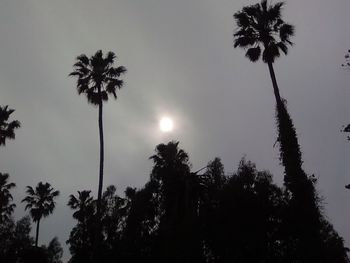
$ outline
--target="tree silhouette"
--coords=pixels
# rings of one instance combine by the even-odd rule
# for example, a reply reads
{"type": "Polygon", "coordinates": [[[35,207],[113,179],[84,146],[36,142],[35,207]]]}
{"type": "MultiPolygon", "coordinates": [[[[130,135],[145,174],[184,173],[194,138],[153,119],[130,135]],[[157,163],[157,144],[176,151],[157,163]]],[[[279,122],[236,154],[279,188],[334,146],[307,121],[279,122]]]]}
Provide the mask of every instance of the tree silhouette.
{"type": "MultiPolygon", "coordinates": [[[[219,180],[224,183],[216,183],[217,186],[212,185],[208,190],[210,189],[211,200],[206,201],[202,206],[202,219],[205,249],[206,258],[211,262],[281,262],[281,255],[283,252],[280,247],[281,240],[278,235],[278,230],[281,224],[281,210],[284,203],[282,190],[272,183],[272,177],[269,173],[262,171],[258,171],[253,163],[242,159],[237,170],[233,175],[225,176],[225,180],[219,180]]],[[[222,171],[223,167],[216,158],[213,162],[209,163],[209,175],[212,177],[223,177],[222,171]],[[212,171],[216,171],[216,176],[212,176],[212,171]]]]}
{"type": "Polygon", "coordinates": [[[250,61],[255,62],[262,56],[262,61],[268,64],[269,71],[273,86],[275,97],[277,104],[281,104],[282,100],[280,96],[279,90],[276,79],[273,66],[274,61],[280,56],[280,51],[287,55],[288,51],[288,45],[293,45],[289,38],[294,35],[294,27],[291,25],[284,22],[281,16],[281,11],[284,4],[283,2],[279,2],[274,5],[268,5],[267,0],[262,0],[260,4],[259,3],[254,5],[244,7],[242,10],[235,13],[234,18],[239,29],[234,34],[234,48],[239,47],[247,49],[246,56],[250,61]]]}
{"type": "Polygon", "coordinates": [[[116,60],[116,55],[112,52],[108,52],[104,58],[102,51],[98,50],[90,59],[84,53],[76,58],[77,62],[73,66],[75,70],[68,75],[77,77],[77,88],[78,94],[85,94],[89,103],[95,106],[98,106],[99,111],[98,118],[100,145],[100,157],[99,180],[98,188],[97,211],[97,215],[100,216],[100,210],[102,194],[103,182],[104,151],[103,124],[103,102],[107,101],[110,94],[117,100],[117,90],[123,87],[124,83],[119,77],[126,72],[126,68],[122,66],[114,67],[114,63],[116,60]]]}
{"type": "Polygon", "coordinates": [[[110,185],[103,194],[102,201],[102,219],[104,239],[106,244],[108,244],[107,247],[120,241],[125,222],[125,218],[127,214],[127,203],[126,199],[121,197],[117,195],[116,190],[116,186],[110,185]]]}
{"type": "Polygon", "coordinates": [[[16,120],[9,122],[8,121],[10,117],[10,116],[14,111],[13,109],[9,109],[8,106],[0,106],[0,146],[6,144],[6,139],[14,139],[15,135],[14,130],[20,127],[20,122],[16,120]]]}
{"type": "Polygon", "coordinates": [[[10,192],[11,189],[15,187],[15,183],[10,183],[8,182],[9,176],[8,174],[4,174],[0,173],[0,224],[10,218],[16,206],[15,204],[11,203],[13,199],[12,195],[10,192]]]}
{"type": "Polygon", "coordinates": [[[158,234],[160,215],[160,206],[159,202],[160,192],[160,186],[157,180],[150,180],[142,189],[138,190],[128,187],[125,192],[126,198],[128,201],[128,212],[122,241],[120,243],[122,248],[121,257],[125,260],[121,262],[137,262],[141,261],[146,262],[155,262],[156,256],[159,252],[156,248],[156,242],[158,234]]]}
{"type": "Polygon", "coordinates": [[[74,195],[70,195],[69,201],[68,202],[68,206],[72,209],[77,211],[73,213],[73,218],[84,224],[88,216],[89,215],[90,215],[93,210],[93,198],[94,197],[90,196],[91,191],[83,190],[85,191],[78,191],[78,195],[76,198],[74,195]]]}
{"type": "Polygon", "coordinates": [[[285,169],[284,181],[286,188],[291,194],[291,198],[288,205],[289,211],[286,215],[284,222],[286,226],[287,235],[294,238],[296,245],[289,250],[297,249],[291,253],[295,256],[295,260],[306,262],[313,260],[318,257],[321,244],[320,230],[321,226],[320,223],[321,213],[319,207],[319,200],[314,185],[317,180],[308,177],[302,168],[302,157],[295,129],[291,118],[287,110],[285,101],[281,99],[276,79],[273,68],[273,63],[280,55],[280,51],[287,54],[288,50],[287,45],[291,45],[290,37],[294,35],[294,27],[284,22],[281,17],[281,10],[284,4],[281,2],[269,6],[266,0],[262,0],[260,4],[245,7],[240,11],[234,14],[238,27],[238,31],[233,35],[236,37],[233,46],[247,48],[246,56],[253,62],[257,61],[261,55],[261,46],[263,47],[262,58],[264,62],[268,64],[273,85],[276,102],[276,115],[278,131],[278,140],[280,148],[280,159],[285,169]]]}
{"type": "Polygon", "coordinates": [[[71,230],[70,236],[66,243],[70,245],[70,252],[72,256],[70,262],[91,262],[92,254],[92,246],[94,239],[94,228],[95,222],[94,218],[96,214],[96,208],[95,201],[91,195],[90,197],[91,191],[84,190],[82,191],[78,191],[78,196],[71,195],[68,202],[68,206],[75,211],[73,214],[73,218],[77,220],[78,224],[71,230]]]}
{"type": "Polygon", "coordinates": [[[31,222],[29,216],[26,216],[19,220],[15,223],[12,218],[0,224],[0,262],[13,263],[22,262],[24,255],[25,251],[31,248],[34,242],[30,235],[31,229],[31,222]]]}
{"type": "Polygon", "coordinates": [[[181,210],[181,203],[185,195],[184,191],[185,177],[189,175],[190,171],[189,157],[186,152],[178,148],[179,142],[170,142],[167,144],[161,144],[156,147],[156,154],[149,158],[153,160],[154,164],[151,175],[151,179],[157,180],[161,186],[162,202],[162,209],[164,209],[164,221],[173,221],[177,217],[181,215],[180,208],[181,210]]]}
{"type": "Polygon", "coordinates": [[[95,241],[97,224],[96,215],[96,201],[90,195],[91,191],[78,191],[78,196],[71,195],[68,204],[75,211],[72,216],[78,221],[77,225],[71,230],[70,236],[67,242],[70,246],[70,250],[72,257],[70,261],[71,263],[78,262],[93,262],[97,260],[100,262],[110,262],[113,254],[115,254],[112,248],[119,248],[121,237],[126,219],[127,210],[126,205],[126,199],[119,197],[116,193],[116,188],[112,185],[107,187],[106,191],[103,193],[101,205],[101,217],[99,220],[99,241],[97,245],[95,241]]]}
{"type": "Polygon", "coordinates": [[[161,262],[189,262],[195,260],[200,260],[200,244],[198,234],[199,229],[197,209],[198,205],[198,188],[196,175],[190,172],[190,166],[188,154],[183,150],[178,148],[179,142],[172,141],[167,144],[161,144],[156,147],[156,154],[150,157],[154,162],[154,166],[151,173],[151,180],[157,181],[160,186],[160,207],[161,213],[159,227],[158,249],[161,251],[159,257],[161,262]]]}
{"type": "Polygon", "coordinates": [[[63,250],[59,241],[57,237],[54,237],[49,243],[47,247],[45,245],[44,247],[47,251],[48,258],[48,262],[46,263],[62,263],[62,261],[61,259],[63,254],[63,250]]]}
{"type": "Polygon", "coordinates": [[[53,213],[55,207],[55,203],[54,199],[58,197],[60,191],[54,191],[54,190],[49,183],[45,183],[39,182],[37,186],[36,186],[34,190],[31,186],[27,186],[27,191],[26,189],[27,196],[21,201],[26,203],[25,210],[29,209],[32,218],[34,222],[37,222],[36,233],[35,246],[38,247],[38,243],[39,229],[40,221],[43,217],[47,217],[53,213]]]}
{"type": "Polygon", "coordinates": [[[307,180],[306,176],[301,167],[302,163],[301,153],[292,119],[288,113],[285,102],[281,99],[273,67],[273,63],[280,55],[280,51],[287,55],[288,49],[288,45],[293,45],[289,38],[294,35],[294,27],[284,22],[281,16],[281,12],[284,2],[279,2],[274,5],[268,5],[267,0],[262,0],[261,3],[245,7],[240,11],[234,14],[238,29],[234,36],[234,47],[247,48],[246,55],[252,62],[258,61],[262,54],[262,61],[268,64],[276,101],[276,113],[278,132],[278,140],[280,144],[280,158],[285,168],[285,185],[294,195],[300,185],[300,180],[307,180]]]}

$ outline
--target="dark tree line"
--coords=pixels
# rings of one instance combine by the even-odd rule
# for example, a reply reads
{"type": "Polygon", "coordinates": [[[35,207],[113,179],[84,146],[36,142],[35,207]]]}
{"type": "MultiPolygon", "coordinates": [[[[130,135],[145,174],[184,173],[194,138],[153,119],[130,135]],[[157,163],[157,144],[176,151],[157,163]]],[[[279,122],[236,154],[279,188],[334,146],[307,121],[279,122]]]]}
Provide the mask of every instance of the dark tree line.
{"type": "MultiPolygon", "coordinates": [[[[313,220],[313,211],[304,211],[303,207],[296,209],[300,204],[292,198],[290,191],[287,187],[280,187],[273,183],[272,175],[265,171],[258,171],[253,163],[242,159],[236,172],[231,175],[225,175],[223,166],[219,158],[209,162],[205,173],[201,175],[191,172],[189,159],[187,153],[178,147],[178,141],[156,146],[156,154],[150,157],[154,164],[149,180],[141,189],[127,188],[123,197],[117,195],[114,186],[109,186],[102,196],[101,241],[98,253],[100,262],[253,262],[347,262],[346,248],[342,239],[320,211],[317,215],[317,225],[313,220]],[[304,227],[301,231],[298,220],[302,220],[304,227]],[[315,235],[308,238],[310,230],[315,235]]],[[[91,197],[90,191],[79,191],[76,196],[71,195],[68,204],[74,211],[73,216],[78,222],[71,232],[68,243],[72,256],[70,263],[93,262],[94,230],[96,226],[96,201],[91,197]]],[[[307,203],[303,206],[318,207],[322,205],[319,199],[312,199],[314,204],[307,203]]]]}

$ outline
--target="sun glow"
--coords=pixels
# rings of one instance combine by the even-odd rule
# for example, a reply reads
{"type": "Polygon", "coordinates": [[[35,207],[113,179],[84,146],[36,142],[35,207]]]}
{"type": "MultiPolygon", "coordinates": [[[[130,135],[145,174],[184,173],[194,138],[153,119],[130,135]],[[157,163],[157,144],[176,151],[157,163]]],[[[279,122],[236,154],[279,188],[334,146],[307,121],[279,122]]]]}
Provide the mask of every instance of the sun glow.
{"type": "Polygon", "coordinates": [[[168,117],[165,117],[161,118],[161,119],[159,123],[159,127],[162,132],[169,132],[173,130],[173,121],[168,117]]]}

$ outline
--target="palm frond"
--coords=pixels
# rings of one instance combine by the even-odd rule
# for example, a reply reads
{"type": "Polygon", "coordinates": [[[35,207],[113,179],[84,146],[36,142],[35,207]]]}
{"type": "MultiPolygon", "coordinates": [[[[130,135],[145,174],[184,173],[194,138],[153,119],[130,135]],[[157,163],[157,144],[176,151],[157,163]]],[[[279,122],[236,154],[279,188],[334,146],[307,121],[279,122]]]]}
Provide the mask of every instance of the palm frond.
{"type": "Polygon", "coordinates": [[[288,49],[287,44],[286,46],[283,42],[279,42],[276,44],[279,49],[286,55],[288,54],[288,49]]]}
{"type": "Polygon", "coordinates": [[[121,75],[126,73],[127,71],[127,70],[124,66],[120,66],[116,68],[112,67],[108,70],[106,74],[107,74],[108,77],[120,77],[121,75]]]}
{"type": "Polygon", "coordinates": [[[262,58],[265,63],[273,63],[277,57],[278,58],[280,55],[280,54],[278,46],[275,44],[270,44],[269,46],[265,48],[263,52],[263,56],[262,58]]]}
{"type": "Polygon", "coordinates": [[[250,19],[248,15],[246,14],[248,13],[242,12],[238,12],[233,15],[233,16],[236,22],[238,27],[240,27],[244,28],[249,26],[250,24],[250,19]]]}
{"type": "Polygon", "coordinates": [[[252,5],[243,7],[242,12],[242,13],[246,13],[248,16],[252,17],[257,16],[257,15],[260,11],[260,4],[254,4],[256,5],[252,5]]]}
{"type": "Polygon", "coordinates": [[[260,4],[261,10],[266,13],[267,11],[267,0],[262,0],[260,4]]]}
{"type": "Polygon", "coordinates": [[[81,77],[84,75],[82,73],[75,71],[72,72],[68,74],[70,75],[67,76],[76,76],[81,77]]]}
{"type": "Polygon", "coordinates": [[[256,42],[257,41],[253,38],[249,36],[243,36],[236,38],[234,41],[234,45],[235,49],[237,47],[243,47],[243,48],[254,45],[256,42]]]}
{"type": "Polygon", "coordinates": [[[284,5],[284,2],[279,2],[272,5],[270,5],[267,11],[267,16],[269,21],[277,21],[281,19],[281,10],[284,5]]]}
{"type": "Polygon", "coordinates": [[[70,195],[69,197],[69,201],[68,201],[67,205],[73,209],[76,209],[78,205],[78,200],[74,195],[70,195]]]}
{"type": "Polygon", "coordinates": [[[116,91],[118,89],[121,89],[123,86],[123,82],[124,84],[123,80],[115,79],[111,79],[108,83],[106,87],[106,92],[113,95],[116,100],[117,96],[116,91]]]}
{"type": "Polygon", "coordinates": [[[257,47],[251,48],[248,49],[246,53],[246,57],[249,58],[250,61],[254,62],[258,61],[261,55],[261,49],[258,45],[257,47]]]}
{"type": "Polygon", "coordinates": [[[27,188],[26,193],[31,196],[34,196],[35,194],[34,189],[30,186],[25,187],[27,188]]]}
{"type": "Polygon", "coordinates": [[[115,59],[116,59],[116,57],[115,53],[114,53],[110,51],[109,51],[106,56],[105,60],[107,64],[113,64],[115,59]]]}
{"type": "Polygon", "coordinates": [[[88,102],[95,106],[99,105],[101,101],[102,101],[100,96],[94,89],[90,88],[91,89],[86,90],[86,92],[85,92],[87,96],[88,102]]]}
{"type": "Polygon", "coordinates": [[[293,26],[289,24],[283,23],[285,24],[281,25],[279,32],[280,38],[282,42],[287,42],[290,44],[292,43],[289,41],[290,37],[294,36],[295,31],[293,26]]]}
{"type": "Polygon", "coordinates": [[[89,64],[89,58],[84,54],[81,55],[77,57],[77,61],[81,62],[83,65],[88,66],[89,64]]]}

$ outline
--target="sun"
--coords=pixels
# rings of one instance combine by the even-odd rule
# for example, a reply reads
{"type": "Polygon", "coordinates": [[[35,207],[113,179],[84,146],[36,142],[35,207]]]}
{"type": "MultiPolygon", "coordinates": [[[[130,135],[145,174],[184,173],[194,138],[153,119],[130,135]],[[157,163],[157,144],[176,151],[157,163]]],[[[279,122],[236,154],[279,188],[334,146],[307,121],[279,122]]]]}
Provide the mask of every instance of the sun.
{"type": "Polygon", "coordinates": [[[161,118],[161,119],[159,123],[159,127],[162,132],[169,132],[173,130],[173,121],[168,117],[165,117],[161,118]]]}

